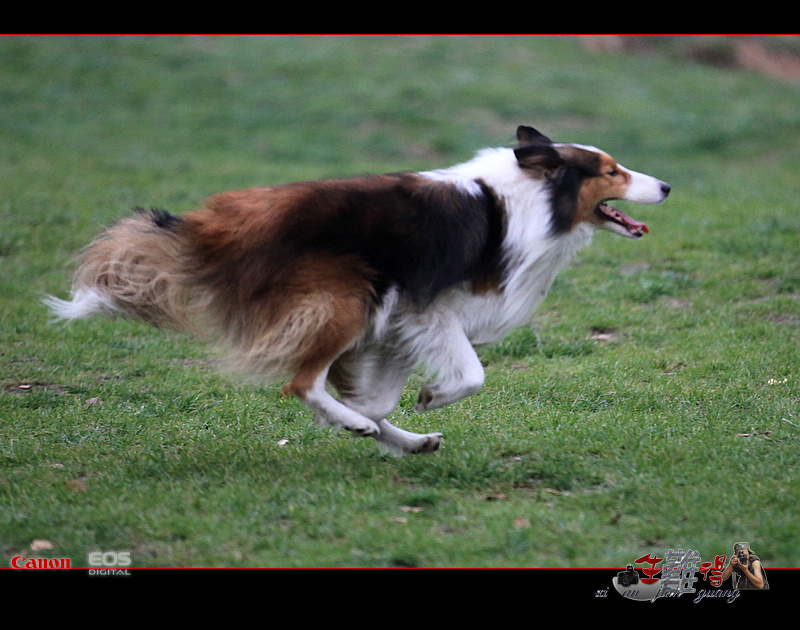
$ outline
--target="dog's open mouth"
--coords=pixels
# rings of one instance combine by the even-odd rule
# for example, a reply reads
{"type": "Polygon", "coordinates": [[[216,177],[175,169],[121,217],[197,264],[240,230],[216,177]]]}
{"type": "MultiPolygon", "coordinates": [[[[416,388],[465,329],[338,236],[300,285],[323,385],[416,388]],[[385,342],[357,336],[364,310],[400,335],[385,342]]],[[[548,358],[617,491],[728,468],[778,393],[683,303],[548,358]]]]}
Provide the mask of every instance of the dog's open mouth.
{"type": "MultiPolygon", "coordinates": [[[[621,227],[624,235],[634,238],[639,238],[650,231],[646,225],[633,219],[621,211],[605,203],[600,203],[597,207],[595,211],[605,222],[611,222],[617,226],[621,227]]],[[[611,230],[620,232],[619,228],[611,230]]]]}

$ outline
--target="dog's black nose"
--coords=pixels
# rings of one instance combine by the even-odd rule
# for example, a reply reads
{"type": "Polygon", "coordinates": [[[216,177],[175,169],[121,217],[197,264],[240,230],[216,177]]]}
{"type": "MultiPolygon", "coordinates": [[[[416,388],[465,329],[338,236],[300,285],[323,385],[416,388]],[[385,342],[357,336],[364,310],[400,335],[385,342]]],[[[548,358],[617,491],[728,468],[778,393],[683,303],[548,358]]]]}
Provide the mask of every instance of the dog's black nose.
{"type": "Polygon", "coordinates": [[[668,195],[671,189],[671,186],[665,182],[661,182],[661,190],[665,197],[668,195]]]}

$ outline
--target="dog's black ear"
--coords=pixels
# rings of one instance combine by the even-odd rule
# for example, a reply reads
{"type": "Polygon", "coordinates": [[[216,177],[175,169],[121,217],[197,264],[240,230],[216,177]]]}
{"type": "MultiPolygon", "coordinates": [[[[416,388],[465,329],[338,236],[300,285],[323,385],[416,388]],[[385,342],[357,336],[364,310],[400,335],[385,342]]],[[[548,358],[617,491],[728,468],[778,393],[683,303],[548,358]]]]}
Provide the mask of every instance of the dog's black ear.
{"type": "Polygon", "coordinates": [[[520,145],[514,150],[520,168],[553,170],[559,167],[565,162],[553,145],[551,140],[532,127],[519,126],[517,130],[517,139],[520,145]]]}
{"type": "Polygon", "coordinates": [[[519,125],[516,134],[519,145],[532,144],[552,144],[552,141],[546,136],[530,126],[519,125]]]}

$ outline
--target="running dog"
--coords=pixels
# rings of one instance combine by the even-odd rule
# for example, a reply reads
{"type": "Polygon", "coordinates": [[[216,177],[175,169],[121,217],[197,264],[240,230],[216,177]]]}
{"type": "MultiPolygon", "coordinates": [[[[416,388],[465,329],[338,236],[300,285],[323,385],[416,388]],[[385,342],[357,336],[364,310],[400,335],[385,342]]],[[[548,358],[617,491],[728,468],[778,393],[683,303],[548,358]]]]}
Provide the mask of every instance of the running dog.
{"type": "Polygon", "coordinates": [[[376,439],[384,448],[399,454],[436,451],[441,444],[441,433],[417,434],[395,427],[388,420],[413,369],[423,365],[430,379],[418,396],[417,411],[443,407],[475,393],[484,383],[484,371],[473,347],[498,341],[531,318],[558,273],[598,227],[635,240],[649,231],[646,226],[607,204],[614,199],[649,204],[663,202],[671,186],[651,176],[626,169],[607,154],[591,146],[555,143],[532,127],[519,126],[515,147],[482,150],[472,160],[446,169],[304,182],[229,192],[210,197],[203,207],[179,217],[159,210],[142,210],[110,227],[83,251],[74,279],[70,302],[51,298],[48,303],[59,317],[76,320],[98,314],[127,315],[152,325],[192,332],[223,350],[229,367],[265,382],[285,380],[284,393],[297,397],[312,410],[316,421],[376,439]],[[338,396],[327,391],[330,382],[338,396]]]}

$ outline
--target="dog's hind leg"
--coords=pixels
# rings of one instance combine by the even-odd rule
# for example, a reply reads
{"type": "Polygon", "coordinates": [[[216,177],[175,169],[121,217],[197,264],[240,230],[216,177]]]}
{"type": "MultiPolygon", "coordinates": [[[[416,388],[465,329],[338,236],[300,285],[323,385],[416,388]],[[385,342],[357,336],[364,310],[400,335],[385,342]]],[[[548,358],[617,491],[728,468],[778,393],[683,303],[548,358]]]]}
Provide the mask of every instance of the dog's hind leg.
{"type": "Polygon", "coordinates": [[[301,356],[296,358],[294,376],[289,384],[283,387],[283,393],[297,397],[313,411],[315,422],[326,425],[332,425],[346,429],[359,436],[373,436],[379,434],[379,427],[373,420],[339,402],[325,389],[330,368],[338,358],[356,343],[363,330],[366,317],[366,298],[357,292],[339,291],[331,294],[327,321],[315,330],[301,356]]]}
{"type": "Polygon", "coordinates": [[[331,367],[328,378],[339,394],[342,402],[348,407],[377,422],[393,412],[401,396],[408,378],[414,366],[412,361],[389,351],[383,352],[378,348],[363,349],[359,348],[348,352],[341,356],[331,367]]]}
{"type": "Polygon", "coordinates": [[[377,437],[380,432],[378,424],[372,420],[336,400],[326,389],[328,365],[315,374],[312,378],[309,373],[299,373],[290,384],[284,387],[283,391],[296,396],[313,411],[315,421],[323,425],[331,425],[346,429],[355,435],[366,437],[377,437]]]}
{"type": "Polygon", "coordinates": [[[329,378],[339,392],[345,405],[378,423],[381,432],[373,436],[386,451],[398,456],[409,454],[434,452],[440,448],[442,433],[419,434],[395,427],[386,419],[396,407],[414,363],[411,359],[390,351],[371,350],[364,352],[352,352],[345,355],[336,362],[330,371],[329,378]]]}

